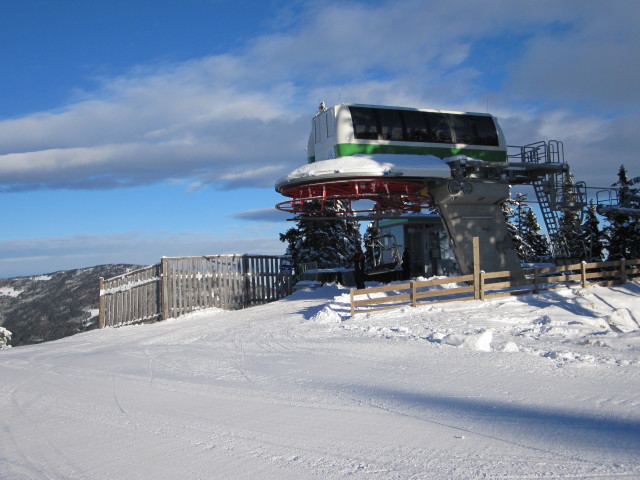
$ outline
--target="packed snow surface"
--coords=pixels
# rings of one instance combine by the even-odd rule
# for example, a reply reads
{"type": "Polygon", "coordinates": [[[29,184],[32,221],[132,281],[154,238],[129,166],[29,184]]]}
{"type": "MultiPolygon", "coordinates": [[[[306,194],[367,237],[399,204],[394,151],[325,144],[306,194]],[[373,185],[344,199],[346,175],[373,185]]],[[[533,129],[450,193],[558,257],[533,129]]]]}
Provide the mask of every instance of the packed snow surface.
{"type": "Polygon", "coordinates": [[[161,323],[87,332],[52,343],[0,350],[0,479],[329,479],[348,477],[358,479],[549,478],[640,478],[640,282],[610,288],[597,287],[548,291],[541,294],[488,301],[454,302],[348,316],[348,290],[335,285],[299,291],[283,301],[239,311],[206,310],[161,323]]]}
{"type": "Polygon", "coordinates": [[[301,166],[276,182],[276,188],[298,181],[305,181],[319,179],[386,176],[400,177],[439,178],[448,178],[452,175],[450,168],[446,161],[432,155],[390,154],[378,154],[374,155],[358,154],[357,155],[340,157],[335,159],[322,160],[301,166]]]}

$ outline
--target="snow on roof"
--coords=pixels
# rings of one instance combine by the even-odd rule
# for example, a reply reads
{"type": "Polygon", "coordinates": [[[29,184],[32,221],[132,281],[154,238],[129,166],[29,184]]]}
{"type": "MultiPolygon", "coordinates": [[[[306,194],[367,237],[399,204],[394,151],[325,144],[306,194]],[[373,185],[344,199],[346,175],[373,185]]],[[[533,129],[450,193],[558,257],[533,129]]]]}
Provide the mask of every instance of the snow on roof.
{"type": "Polygon", "coordinates": [[[341,157],[334,159],[323,160],[304,165],[294,170],[276,182],[276,188],[298,180],[309,180],[317,178],[363,177],[382,176],[414,177],[427,178],[447,178],[451,176],[450,168],[444,159],[431,155],[385,154],[368,155],[364,154],[341,157]]]}

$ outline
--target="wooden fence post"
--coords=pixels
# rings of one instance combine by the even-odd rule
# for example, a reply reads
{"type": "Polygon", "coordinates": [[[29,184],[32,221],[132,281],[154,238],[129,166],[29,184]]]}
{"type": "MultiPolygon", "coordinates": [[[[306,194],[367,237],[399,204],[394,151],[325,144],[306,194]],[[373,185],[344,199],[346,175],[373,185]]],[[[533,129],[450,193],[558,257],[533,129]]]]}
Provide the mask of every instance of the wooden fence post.
{"type": "Polygon", "coordinates": [[[410,283],[411,285],[411,297],[412,307],[416,307],[417,305],[416,285],[416,282],[412,280],[410,283]]]}
{"type": "Polygon", "coordinates": [[[104,278],[100,276],[99,281],[99,309],[98,328],[102,330],[105,326],[105,298],[103,294],[104,286],[104,278]]]}
{"type": "Polygon", "coordinates": [[[479,243],[479,237],[473,237],[473,271],[474,293],[474,299],[480,299],[480,266],[479,243]]]}
{"type": "Polygon", "coordinates": [[[485,293],[484,289],[485,277],[485,273],[482,269],[479,274],[479,299],[483,301],[485,300],[485,293]]]}
{"type": "Polygon", "coordinates": [[[586,261],[582,261],[581,264],[581,284],[582,288],[586,288],[587,287],[586,268],[586,261]]]}
{"type": "MultiPolygon", "coordinates": [[[[249,260],[246,255],[242,255],[241,259],[242,263],[242,267],[241,267],[243,278],[242,307],[245,308],[249,307],[251,304],[251,281],[249,273],[250,270],[249,265],[249,260]]],[[[270,287],[268,280],[267,282],[268,287],[270,287]]],[[[267,273],[271,273],[270,268],[267,273]]],[[[269,265],[269,263],[266,264],[269,265]]]]}
{"type": "Polygon", "coordinates": [[[351,316],[353,316],[355,315],[354,298],[354,289],[350,289],[350,310],[351,316]]]}
{"type": "Polygon", "coordinates": [[[170,280],[168,277],[168,259],[164,257],[161,259],[160,270],[160,306],[161,320],[167,320],[169,317],[169,286],[170,280]]]}
{"type": "Polygon", "coordinates": [[[539,292],[539,267],[534,267],[534,276],[533,280],[534,286],[533,292],[534,294],[538,294],[539,292]]]}

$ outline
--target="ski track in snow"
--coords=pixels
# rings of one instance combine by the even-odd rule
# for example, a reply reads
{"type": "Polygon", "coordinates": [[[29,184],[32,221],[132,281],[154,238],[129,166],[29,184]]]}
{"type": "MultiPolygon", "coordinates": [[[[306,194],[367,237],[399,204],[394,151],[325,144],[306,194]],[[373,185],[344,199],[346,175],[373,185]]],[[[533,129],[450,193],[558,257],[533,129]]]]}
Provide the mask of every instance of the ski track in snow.
{"type": "Polygon", "coordinates": [[[568,289],[484,302],[473,301],[430,305],[349,316],[348,291],[336,285],[301,291],[282,301],[235,312],[208,310],[160,323],[88,332],[51,343],[0,350],[0,479],[117,479],[234,478],[295,479],[356,478],[379,479],[523,478],[640,478],[640,356],[640,283],[608,288],[568,289]]]}

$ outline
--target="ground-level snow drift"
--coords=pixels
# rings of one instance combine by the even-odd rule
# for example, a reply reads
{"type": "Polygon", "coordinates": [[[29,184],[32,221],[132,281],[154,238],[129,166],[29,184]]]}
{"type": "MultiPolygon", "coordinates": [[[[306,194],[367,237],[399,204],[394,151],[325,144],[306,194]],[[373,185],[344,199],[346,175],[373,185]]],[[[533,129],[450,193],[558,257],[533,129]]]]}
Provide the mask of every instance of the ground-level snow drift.
{"type": "Polygon", "coordinates": [[[348,291],[335,286],[299,292],[280,302],[236,312],[205,311],[162,323],[89,332],[49,343],[0,351],[0,479],[254,479],[371,478],[375,479],[440,478],[640,478],[640,333],[640,283],[616,287],[550,291],[539,295],[480,302],[449,303],[348,317],[348,291]]]}

